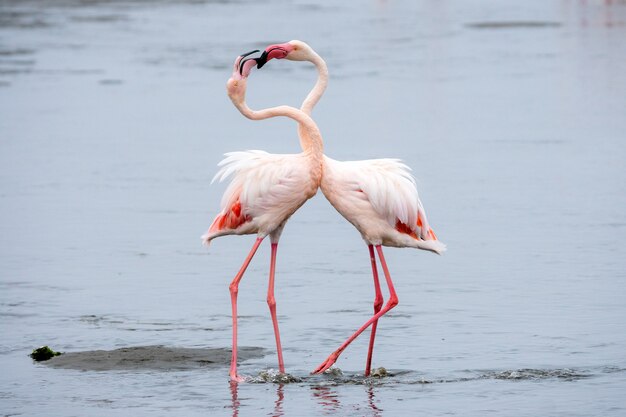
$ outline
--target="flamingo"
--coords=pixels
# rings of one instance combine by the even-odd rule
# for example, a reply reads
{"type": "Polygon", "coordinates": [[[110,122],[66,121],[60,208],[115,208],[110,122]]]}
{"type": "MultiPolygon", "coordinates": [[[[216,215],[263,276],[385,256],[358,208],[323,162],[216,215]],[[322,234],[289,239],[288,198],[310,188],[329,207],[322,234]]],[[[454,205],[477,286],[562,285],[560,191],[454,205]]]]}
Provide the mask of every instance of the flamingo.
{"type": "Polygon", "coordinates": [[[257,234],[255,243],[229,286],[232,309],[232,354],[229,374],[232,382],[240,382],[245,379],[237,374],[237,304],[238,286],[250,262],[264,238],[269,235],[271,242],[271,255],[267,301],[270,311],[276,340],[279,369],[281,373],[285,372],[277,318],[274,291],[276,257],[279,238],[287,221],[294,212],[316,193],[321,180],[323,149],[321,138],[313,120],[304,113],[292,107],[280,106],[256,111],[249,109],[245,101],[246,80],[251,70],[257,63],[254,59],[245,57],[257,51],[239,56],[235,61],[233,73],[227,84],[227,93],[233,103],[242,114],[253,120],[260,120],[278,116],[286,116],[297,121],[306,135],[300,140],[304,152],[297,154],[272,154],[258,150],[226,153],[226,158],[219,163],[220,169],[212,180],[222,181],[230,177],[230,182],[221,200],[221,210],[201,239],[207,245],[218,236],[231,235],[257,234]]]}
{"type": "MultiPolygon", "coordinates": [[[[352,341],[371,325],[371,331],[365,370],[365,375],[369,377],[378,319],[398,304],[398,298],[383,253],[382,246],[415,248],[440,254],[446,250],[446,246],[438,240],[428,222],[424,208],[419,198],[414,177],[410,174],[410,168],[398,159],[379,159],[356,161],[337,161],[323,155],[323,172],[320,187],[324,195],[334,208],[359,231],[368,248],[375,290],[374,315],[368,320],[322,363],[312,373],[322,373],[333,365],[352,341]],[[378,256],[390,294],[389,299],[384,306],[377,269],[375,251],[378,256]]],[[[270,59],[286,59],[296,61],[308,61],[314,64],[318,71],[318,81],[302,103],[301,110],[309,116],[325,91],[328,81],[328,71],[325,61],[308,45],[302,41],[295,40],[285,43],[268,46],[257,60],[259,69],[270,59]]],[[[299,128],[301,135],[306,135],[305,126],[300,123],[299,128]]]]}

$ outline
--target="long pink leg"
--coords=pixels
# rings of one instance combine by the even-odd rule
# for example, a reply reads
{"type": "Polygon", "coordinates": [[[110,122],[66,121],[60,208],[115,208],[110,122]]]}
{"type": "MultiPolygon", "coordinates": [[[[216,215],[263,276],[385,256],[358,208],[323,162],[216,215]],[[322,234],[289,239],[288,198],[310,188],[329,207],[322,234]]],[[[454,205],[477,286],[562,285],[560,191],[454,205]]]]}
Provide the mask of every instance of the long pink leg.
{"type": "Polygon", "coordinates": [[[255,242],[250,252],[244,261],[239,271],[229,286],[231,297],[233,329],[232,344],[232,352],[230,372],[230,377],[232,381],[239,382],[245,380],[237,375],[237,304],[238,286],[247,268],[263,239],[263,237],[258,237],[255,242]]]}
{"type": "MultiPolygon", "coordinates": [[[[379,280],[374,249],[372,245],[368,245],[372,270],[375,289],[374,312],[376,315],[381,309],[384,301],[382,294],[379,280]]],[[[374,344],[378,320],[375,320],[372,324],[368,353],[365,371],[365,375],[366,377],[370,375],[372,358],[374,344]]]]}
{"type": "Polygon", "coordinates": [[[276,301],[274,295],[275,268],[277,249],[277,243],[271,243],[271,256],[270,273],[268,290],[267,301],[270,311],[272,319],[276,342],[279,367],[279,372],[284,374],[284,364],[278,324],[276,313],[276,301]]]}
{"type": "Polygon", "coordinates": [[[398,304],[398,298],[396,293],[383,255],[382,248],[380,245],[376,245],[376,249],[378,253],[389,290],[390,296],[389,300],[381,310],[372,317],[363,325],[334,352],[319,366],[312,372],[314,374],[323,372],[332,366],[346,347],[368,327],[386,313],[398,304]]]}

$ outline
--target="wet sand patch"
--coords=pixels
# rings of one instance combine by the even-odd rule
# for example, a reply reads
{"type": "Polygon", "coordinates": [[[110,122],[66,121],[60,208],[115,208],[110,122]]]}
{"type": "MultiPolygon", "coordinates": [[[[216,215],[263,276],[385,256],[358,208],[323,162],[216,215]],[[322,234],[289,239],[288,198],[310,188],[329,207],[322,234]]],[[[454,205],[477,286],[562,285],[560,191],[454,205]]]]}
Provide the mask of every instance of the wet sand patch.
{"type": "MultiPolygon", "coordinates": [[[[140,346],[108,350],[100,350],[77,352],[68,352],[42,363],[53,368],[82,370],[87,371],[136,370],[188,370],[206,367],[221,367],[230,365],[231,353],[231,348],[190,348],[156,346],[140,346]]],[[[238,347],[238,356],[240,361],[262,357],[266,354],[266,350],[259,347],[238,347]]]]}

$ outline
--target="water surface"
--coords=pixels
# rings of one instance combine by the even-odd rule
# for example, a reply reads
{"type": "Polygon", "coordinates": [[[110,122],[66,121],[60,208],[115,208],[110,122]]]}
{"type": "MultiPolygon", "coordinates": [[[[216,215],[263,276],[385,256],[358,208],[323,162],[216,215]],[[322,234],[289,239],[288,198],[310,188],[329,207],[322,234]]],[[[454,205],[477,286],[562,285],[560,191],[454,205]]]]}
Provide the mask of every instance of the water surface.
{"type": "MultiPolygon", "coordinates": [[[[626,411],[626,249],[621,243],[626,237],[626,106],[626,5],[622,2],[371,1],[351,4],[266,1],[30,1],[0,1],[0,407],[5,415],[163,415],[390,416],[401,415],[622,416],[626,411]],[[299,151],[295,128],[290,120],[247,121],[230,104],[223,88],[236,54],[295,38],[309,42],[329,63],[330,87],[313,114],[324,135],[327,155],[340,160],[401,156],[413,169],[432,225],[450,250],[442,257],[417,251],[389,249],[385,252],[401,303],[380,322],[373,366],[389,370],[384,378],[362,378],[368,339],[366,333],[344,352],[331,375],[309,376],[310,372],[371,315],[374,296],[367,249],[358,235],[319,194],[292,217],[280,241],[276,295],[287,370],[293,378],[277,378],[273,331],[265,302],[270,247],[264,243],[240,286],[240,345],[246,348],[239,370],[252,381],[234,386],[227,379],[231,330],[228,285],[255,239],[251,237],[226,237],[203,249],[199,239],[217,211],[224,185],[209,184],[224,151],[258,149],[285,154],[299,151]],[[27,353],[43,344],[88,361],[100,358],[103,368],[33,364],[27,353]],[[146,350],[162,357],[146,361],[146,350]]],[[[248,103],[255,108],[287,103],[298,106],[317,77],[310,64],[273,61],[249,79],[248,103]]]]}

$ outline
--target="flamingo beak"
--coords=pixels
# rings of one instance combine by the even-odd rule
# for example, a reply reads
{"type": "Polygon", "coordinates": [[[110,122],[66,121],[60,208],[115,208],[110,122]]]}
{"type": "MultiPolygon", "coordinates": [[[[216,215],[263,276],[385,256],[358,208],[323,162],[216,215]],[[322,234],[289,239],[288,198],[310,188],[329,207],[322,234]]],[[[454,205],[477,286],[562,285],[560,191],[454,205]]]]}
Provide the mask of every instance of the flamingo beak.
{"type": "Polygon", "coordinates": [[[259,52],[259,50],[254,50],[241,55],[236,62],[236,67],[238,70],[239,74],[243,79],[249,75],[251,68],[258,64],[257,58],[245,58],[254,53],[259,52]]]}
{"type": "Polygon", "coordinates": [[[268,53],[267,51],[263,51],[263,52],[259,58],[257,58],[257,69],[261,69],[267,62],[268,61],[267,56],[268,58],[268,53]]]}
{"type": "Polygon", "coordinates": [[[283,44],[271,45],[264,50],[262,54],[257,60],[257,69],[261,68],[270,60],[275,58],[280,59],[286,58],[288,54],[292,52],[294,48],[290,43],[285,43],[283,44]]]}

